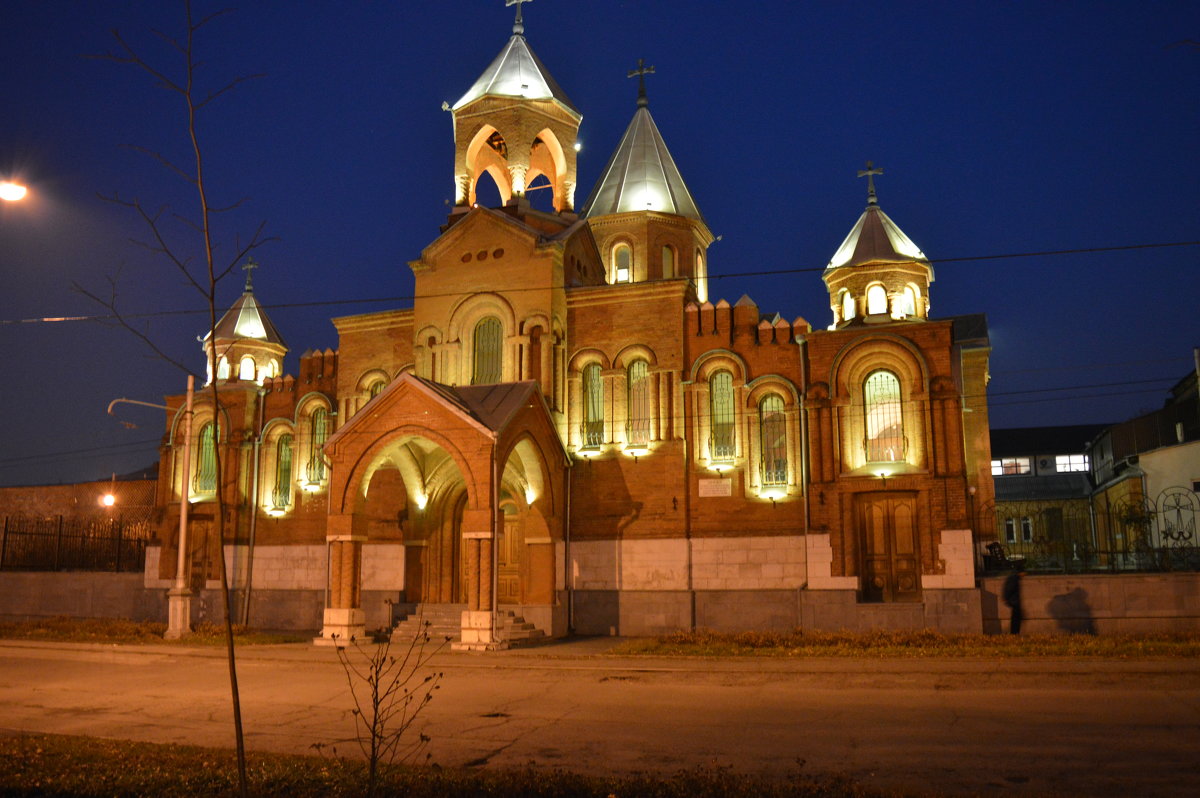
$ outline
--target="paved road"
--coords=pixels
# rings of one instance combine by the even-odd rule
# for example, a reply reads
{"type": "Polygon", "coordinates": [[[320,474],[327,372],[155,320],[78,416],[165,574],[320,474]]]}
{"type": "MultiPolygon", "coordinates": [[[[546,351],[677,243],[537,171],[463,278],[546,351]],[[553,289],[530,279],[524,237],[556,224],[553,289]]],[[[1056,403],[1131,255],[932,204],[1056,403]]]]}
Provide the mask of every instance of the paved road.
{"type": "MultiPolygon", "coordinates": [[[[435,761],[448,765],[559,765],[586,772],[667,771],[716,761],[749,772],[839,771],[872,783],[958,794],[1161,795],[1200,794],[1200,663],[1188,661],[1021,661],[722,660],[612,657],[604,654],[610,641],[592,640],[519,652],[438,655],[434,666],[445,674],[442,688],[422,718],[435,761]]],[[[232,747],[226,664],[219,650],[165,646],[97,646],[0,641],[0,730],[47,732],[232,747]]],[[[305,753],[311,744],[347,738],[353,726],[345,678],[331,650],[299,645],[241,649],[239,672],[249,749],[305,753]]]]}

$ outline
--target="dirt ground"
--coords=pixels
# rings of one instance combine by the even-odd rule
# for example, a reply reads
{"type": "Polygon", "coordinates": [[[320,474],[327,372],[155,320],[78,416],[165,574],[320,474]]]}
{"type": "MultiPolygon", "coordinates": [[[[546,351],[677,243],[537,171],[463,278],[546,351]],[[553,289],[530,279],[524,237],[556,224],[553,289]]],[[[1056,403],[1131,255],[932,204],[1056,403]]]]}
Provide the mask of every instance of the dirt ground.
{"type": "MultiPolygon", "coordinates": [[[[433,760],[447,766],[555,765],[583,772],[641,771],[666,772],[713,762],[756,774],[838,771],[865,782],[945,795],[1200,795],[1200,663],[1188,660],[943,660],[622,658],[605,654],[612,640],[581,640],[523,651],[438,655],[432,666],[444,674],[441,688],[418,724],[432,739],[433,760]]],[[[232,747],[226,663],[220,650],[166,646],[111,646],[0,641],[0,729],[232,747]]],[[[248,647],[240,651],[239,672],[248,749],[297,753],[354,735],[345,676],[331,649],[302,645],[248,647]]]]}

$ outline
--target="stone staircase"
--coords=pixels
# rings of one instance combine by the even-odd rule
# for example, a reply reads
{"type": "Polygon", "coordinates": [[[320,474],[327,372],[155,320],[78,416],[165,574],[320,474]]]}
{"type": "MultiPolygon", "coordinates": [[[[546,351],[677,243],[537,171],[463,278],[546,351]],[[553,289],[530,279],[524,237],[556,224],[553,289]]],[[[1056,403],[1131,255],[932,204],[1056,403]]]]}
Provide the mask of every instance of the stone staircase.
{"type": "MultiPolygon", "coordinates": [[[[391,636],[393,642],[409,642],[423,630],[427,631],[431,642],[436,644],[447,638],[452,642],[459,642],[461,638],[461,615],[468,607],[464,604],[433,604],[399,603],[393,605],[393,617],[395,621],[391,636]]],[[[500,609],[498,617],[497,632],[499,637],[513,647],[533,644],[547,639],[545,633],[511,610],[500,609]]]]}

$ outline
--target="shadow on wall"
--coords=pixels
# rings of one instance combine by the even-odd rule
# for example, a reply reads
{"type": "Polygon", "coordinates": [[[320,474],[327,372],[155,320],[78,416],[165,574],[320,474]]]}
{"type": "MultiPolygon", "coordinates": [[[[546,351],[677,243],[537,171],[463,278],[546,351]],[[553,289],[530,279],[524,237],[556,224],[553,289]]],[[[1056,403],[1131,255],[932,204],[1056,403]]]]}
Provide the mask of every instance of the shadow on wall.
{"type": "Polygon", "coordinates": [[[1054,596],[1047,602],[1046,609],[1049,616],[1054,619],[1060,630],[1072,634],[1096,634],[1095,621],[1086,591],[1080,586],[1066,593],[1054,596]]]}

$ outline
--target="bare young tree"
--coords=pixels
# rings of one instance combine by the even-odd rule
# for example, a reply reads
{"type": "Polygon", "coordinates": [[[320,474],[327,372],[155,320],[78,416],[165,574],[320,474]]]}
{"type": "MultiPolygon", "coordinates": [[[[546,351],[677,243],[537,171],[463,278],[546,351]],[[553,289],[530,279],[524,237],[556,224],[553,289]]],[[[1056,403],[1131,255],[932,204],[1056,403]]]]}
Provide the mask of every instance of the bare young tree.
{"type": "MultiPolygon", "coordinates": [[[[365,643],[354,638],[347,640],[334,637],[335,650],[346,677],[353,705],[356,733],[354,738],[367,762],[368,773],[367,796],[373,798],[378,786],[380,766],[390,765],[399,760],[413,762],[430,741],[428,736],[412,727],[438,690],[443,673],[428,669],[431,658],[446,646],[450,638],[434,640],[428,632],[429,622],[425,621],[412,638],[402,643],[399,655],[395,653],[390,635],[378,643],[365,643]]],[[[326,745],[318,744],[313,746],[320,752],[326,745]]]]}
{"type": "MultiPolygon", "coordinates": [[[[261,75],[246,75],[216,84],[213,88],[201,87],[201,64],[197,57],[196,38],[207,26],[230,11],[226,9],[198,17],[193,13],[192,0],[183,0],[187,26],[182,37],[153,31],[180,59],[173,67],[161,68],[146,58],[117,31],[112,30],[116,50],[94,57],[139,69],[177,99],[183,112],[183,130],[191,150],[187,161],[174,161],[157,148],[134,147],[163,165],[168,171],[183,179],[194,193],[195,203],[190,212],[179,212],[167,206],[147,205],[137,198],[125,199],[116,194],[103,198],[131,210],[144,223],[148,238],[136,242],[169,263],[204,299],[207,305],[209,336],[208,357],[209,385],[216,418],[220,417],[221,400],[218,389],[218,353],[216,348],[217,286],[252,252],[272,239],[263,235],[264,224],[260,223],[248,240],[235,239],[233,247],[224,253],[216,243],[216,219],[242,205],[242,200],[223,206],[214,205],[206,178],[206,163],[198,119],[208,106],[240,85],[261,75]],[[173,230],[176,222],[189,234],[186,244],[173,230]]],[[[216,530],[229,678],[232,702],[240,793],[248,795],[243,733],[234,644],[231,595],[224,552],[225,532],[225,503],[221,447],[216,444],[216,530]]],[[[155,352],[186,372],[191,370],[168,355],[145,330],[139,328],[118,309],[116,283],[110,280],[111,294],[107,297],[82,288],[78,289],[107,308],[116,322],[139,338],[155,352]]]]}

